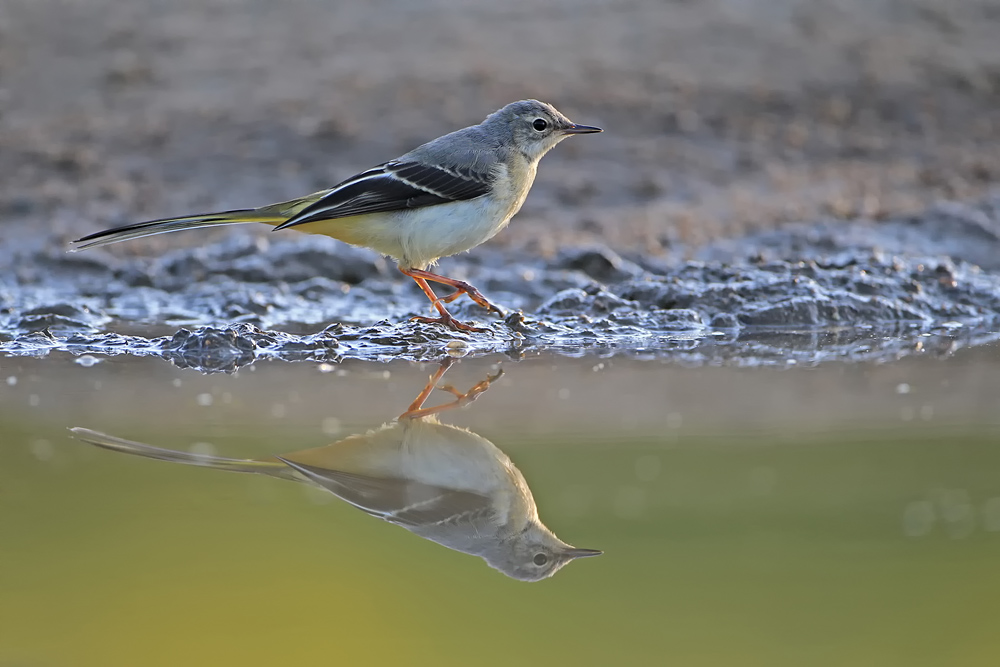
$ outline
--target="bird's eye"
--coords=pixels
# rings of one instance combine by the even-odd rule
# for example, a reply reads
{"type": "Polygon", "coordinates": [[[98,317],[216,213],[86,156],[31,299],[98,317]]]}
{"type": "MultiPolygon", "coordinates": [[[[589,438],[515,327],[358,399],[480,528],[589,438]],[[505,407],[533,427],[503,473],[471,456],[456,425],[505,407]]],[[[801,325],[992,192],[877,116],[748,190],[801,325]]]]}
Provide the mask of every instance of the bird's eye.
{"type": "Polygon", "coordinates": [[[533,121],[532,126],[536,131],[541,132],[545,131],[548,127],[548,122],[542,118],[538,118],[533,121]]]}
{"type": "Polygon", "coordinates": [[[543,553],[539,553],[534,556],[533,561],[536,565],[541,566],[545,565],[548,561],[548,557],[543,553]]]}

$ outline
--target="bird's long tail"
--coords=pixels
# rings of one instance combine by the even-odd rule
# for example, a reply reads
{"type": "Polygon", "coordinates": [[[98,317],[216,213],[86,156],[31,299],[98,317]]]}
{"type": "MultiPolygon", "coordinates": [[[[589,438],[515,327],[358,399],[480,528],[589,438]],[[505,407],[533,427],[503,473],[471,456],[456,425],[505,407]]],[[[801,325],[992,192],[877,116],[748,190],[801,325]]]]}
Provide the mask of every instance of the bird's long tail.
{"type": "Polygon", "coordinates": [[[328,192],[323,191],[301,198],[253,209],[243,209],[204,214],[154,220],[130,224],[97,232],[73,241],[72,252],[143,237],[200,227],[249,223],[261,223],[276,226],[284,222],[328,192]]]}
{"type": "Polygon", "coordinates": [[[292,481],[303,481],[303,477],[292,468],[276,460],[235,459],[162,448],[123,439],[88,429],[77,427],[69,429],[76,438],[84,442],[109,450],[148,458],[233,472],[262,474],[292,481]]]}
{"type": "Polygon", "coordinates": [[[284,219],[272,217],[258,217],[256,209],[245,209],[202,215],[163,219],[131,224],[94,233],[73,241],[73,251],[102,246],[132,239],[198,227],[235,224],[250,222],[272,222],[277,225],[284,219]]]}

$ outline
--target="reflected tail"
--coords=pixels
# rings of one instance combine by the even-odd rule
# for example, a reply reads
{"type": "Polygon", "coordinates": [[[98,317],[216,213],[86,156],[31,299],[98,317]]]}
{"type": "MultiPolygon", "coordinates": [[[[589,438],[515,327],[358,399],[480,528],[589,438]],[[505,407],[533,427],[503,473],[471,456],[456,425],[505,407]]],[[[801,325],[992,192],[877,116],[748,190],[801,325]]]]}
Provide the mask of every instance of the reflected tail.
{"type": "Polygon", "coordinates": [[[75,427],[70,429],[76,439],[109,450],[164,461],[211,468],[233,472],[261,474],[293,481],[303,481],[303,477],[292,469],[277,460],[235,459],[161,448],[146,444],[123,439],[81,427],[75,427]]]}

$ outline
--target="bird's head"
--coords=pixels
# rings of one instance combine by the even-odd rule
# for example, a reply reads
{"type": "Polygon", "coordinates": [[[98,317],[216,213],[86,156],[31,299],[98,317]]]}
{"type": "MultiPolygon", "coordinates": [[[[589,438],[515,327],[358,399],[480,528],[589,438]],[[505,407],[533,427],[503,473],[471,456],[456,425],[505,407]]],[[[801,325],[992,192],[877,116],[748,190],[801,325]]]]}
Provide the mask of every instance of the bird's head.
{"type": "Polygon", "coordinates": [[[535,100],[522,100],[508,105],[488,116],[482,125],[489,132],[498,136],[501,140],[522,153],[532,161],[539,159],[559,142],[572,135],[603,132],[601,128],[574,123],[551,105],[535,100]]]}

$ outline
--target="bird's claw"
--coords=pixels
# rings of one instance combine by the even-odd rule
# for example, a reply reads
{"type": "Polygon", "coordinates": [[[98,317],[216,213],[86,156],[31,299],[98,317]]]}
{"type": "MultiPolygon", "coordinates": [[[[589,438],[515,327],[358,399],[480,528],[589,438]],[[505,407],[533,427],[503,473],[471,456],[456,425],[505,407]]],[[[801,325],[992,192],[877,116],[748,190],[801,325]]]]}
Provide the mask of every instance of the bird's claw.
{"type": "Polygon", "coordinates": [[[500,307],[487,300],[484,295],[475,288],[470,285],[459,289],[451,294],[444,297],[439,297],[437,301],[443,303],[451,303],[464,294],[468,295],[472,301],[489,312],[493,312],[502,318],[506,316],[506,312],[500,307]]]}
{"type": "Polygon", "coordinates": [[[498,368],[498,372],[477,383],[466,392],[462,392],[457,389],[451,384],[438,385],[437,389],[444,391],[451,394],[456,397],[458,403],[464,405],[470,403],[488,390],[493,382],[500,378],[503,374],[503,370],[498,368]]]}
{"type": "Polygon", "coordinates": [[[412,317],[410,321],[432,324],[441,324],[453,330],[474,333],[490,333],[489,329],[475,327],[459,321],[449,315],[435,318],[434,317],[416,316],[412,317]]]}
{"type": "Polygon", "coordinates": [[[467,391],[463,393],[450,384],[436,385],[453,361],[447,358],[441,365],[436,373],[432,375],[429,382],[411,405],[407,411],[400,415],[399,420],[413,419],[425,417],[468,405],[489,389],[492,383],[503,375],[503,368],[498,368],[496,373],[477,383],[467,391]],[[453,395],[456,399],[449,403],[428,408],[422,407],[434,387],[453,395]]]}

